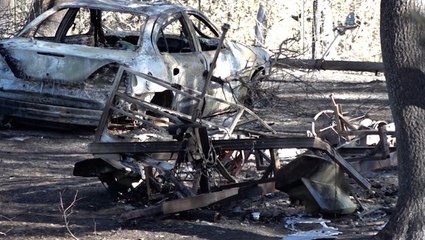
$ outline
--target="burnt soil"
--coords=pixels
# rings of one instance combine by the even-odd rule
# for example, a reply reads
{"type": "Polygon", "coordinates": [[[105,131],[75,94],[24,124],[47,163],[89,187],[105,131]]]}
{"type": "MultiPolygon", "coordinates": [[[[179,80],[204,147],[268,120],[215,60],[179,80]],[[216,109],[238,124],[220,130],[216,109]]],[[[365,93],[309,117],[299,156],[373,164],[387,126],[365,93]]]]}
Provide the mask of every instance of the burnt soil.
{"type": "MultiPolygon", "coordinates": [[[[213,221],[207,217],[195,217],[182,214],[178,215],[162,216],[125,222],[120,221],[119,215],[135,207],[131,205],[112,201],[102,184],[95,178],[74,177],[72,173],[74,164],[78,161],[92,157],[87,151],[87,144],[93,141],[94,129],[50,130],[35,127],[29,128],[11,124],[3,126],[0,132],[0,238],[11,239],[72,239],[67,230],[60,205],[61,198],[66,209],[73,199],[77,199],[68,218],[70,231],[79,239],[163,239],[167,240],[184,239],[281,239],[286,235],[295,233],[284,226],[288,217],[304,215],[304,207],[291,202],[286,194],[281,192],[240,200],[235,200],[212,206],[207,210],[217,212],[221,217],[213,221]],[[260,220],[256,221],[250,217],[253,210],[261,213],[260,220]]],[[[371,119],[391,122],[384,77],[370,74],[336,73],[298,73],[281,71],[275,74],[277,82],[262,82],[262,90],[256,104],[256,112],[280,131],[300,135],[311,128],[311,120],[318,111],[332,108],[329,95],[333,93],[337,102],[342,105],[346,116],[355,117],[367,113],[371,119]]],[[[387,220],[396,201],[397,189],[396,169],[386,169],[362,173],[372,184],[372,190],[365,190],[349,179],[355,193],[366,210],[361,210],[354,214],[343,216],[323,216],[330,220],[329,226],[336,227],[341,233],[337,238],[346,239],[368,236],[377,232],[387,220]]],[[[297,228],[302,231],[312,226],[301,226],[297,228]]]]}

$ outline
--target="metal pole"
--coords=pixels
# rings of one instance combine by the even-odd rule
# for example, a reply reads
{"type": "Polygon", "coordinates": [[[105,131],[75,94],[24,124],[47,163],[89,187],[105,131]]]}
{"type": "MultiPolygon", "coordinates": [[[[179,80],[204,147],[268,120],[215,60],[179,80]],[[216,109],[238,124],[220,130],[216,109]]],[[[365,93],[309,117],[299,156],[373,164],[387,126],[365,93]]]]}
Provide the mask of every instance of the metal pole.
{"type": "Polygon", "coordinates": [[[206,78],[202,93],[203,94],[199,97],[201,98],[192,116],[192,120],[194,120],[202,115],[202,108],[204,104],[205,100],[205,96],[208,88],[209,88],[213,72],[216,66],[217,59],[223,45],[224,39],[226,34],[230,27],[230,25],[228,24],[223,24],[222,29],[222,34],[219,43],[212,61],[210,64],[210,69],[206,78]]]}
{"type": "Polygon", "coordinates": [[[314,60],[316,57],[315,53],[316,51],[316,42],[317,20],[317,12],[318,0],[314,0],[313,3],[313,13],[312,30],[312,59],[314,60]]]}
{"type": "Polygon", "coordinates": [[[303,0],[302,5],[302,12],[301,29],[301,49],[302,57],[305,57],[305,0],[303,0]]]}

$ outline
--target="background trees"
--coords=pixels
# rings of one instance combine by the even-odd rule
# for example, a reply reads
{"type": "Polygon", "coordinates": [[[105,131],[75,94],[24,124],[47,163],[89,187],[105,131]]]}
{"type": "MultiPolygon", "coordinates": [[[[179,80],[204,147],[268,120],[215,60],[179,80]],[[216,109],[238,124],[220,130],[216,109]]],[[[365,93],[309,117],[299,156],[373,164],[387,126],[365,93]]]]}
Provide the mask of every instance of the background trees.
{"type": "Polygon", "coordinates": [[[60,0],[33,0],[28,13],[27,22],[30,21],[43,12],[49,8],[60,2],[60,0]]]}

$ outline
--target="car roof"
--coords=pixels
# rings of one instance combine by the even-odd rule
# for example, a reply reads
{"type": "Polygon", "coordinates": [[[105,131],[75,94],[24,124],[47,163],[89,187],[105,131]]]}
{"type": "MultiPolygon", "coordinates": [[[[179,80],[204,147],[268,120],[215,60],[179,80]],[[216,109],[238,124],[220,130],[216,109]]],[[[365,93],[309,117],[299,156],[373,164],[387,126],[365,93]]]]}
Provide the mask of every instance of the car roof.
{"type": "Polygon", "coordinates": [[[131,0],[66,0],[55,6],[60,8],[75,7],[81,7],[94,8],[105,9],[115,11],[129,12],[133,13],[146,15],[150,16],[153,15],[157,15],[163,12],[177,12],[187,10],[196,10],[193,8],[186,6],[155,1],[156,2],[143,2],[131,0]]]}

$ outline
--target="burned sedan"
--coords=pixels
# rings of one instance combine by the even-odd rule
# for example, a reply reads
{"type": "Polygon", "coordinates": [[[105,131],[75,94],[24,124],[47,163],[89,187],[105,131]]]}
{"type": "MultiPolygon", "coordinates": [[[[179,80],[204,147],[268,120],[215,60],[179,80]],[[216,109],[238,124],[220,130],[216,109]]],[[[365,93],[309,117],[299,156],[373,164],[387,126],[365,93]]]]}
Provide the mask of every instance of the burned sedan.
{"type": "MultiPolygon", "coordinates": [[[[0,44],[0,115],[2,119],[10,117],[37,121],[93,126],[97,125],[108,97],[117,69],[121,65],[168,82],[198,90],[202,89],[215,52],[219,46],[220,32],[199,10],[188,7],[163,3],[145,3],[128,1],[96,0],[79,0],[62,3],[46,11],[23,28],[14,38],[2,40],[0,44]]],[[[246,92],[241,84],[269,71],[269,54],[261,48],[244,46],[233,41],[225,40],[212,75],[221,81],[213,81],[207,93],[227,101],[236,101],[246,92]]],[[[129,77],[126,86],[127,94],[140,99],[184,112],[190,112],[192,103],[188,101],[177,101],[171,91],[139,77],[129,77]]],[[[204,116],[220,111],[222,106],[213,105],[204,107],[204,116]]]]}

